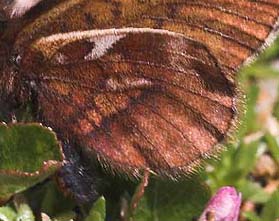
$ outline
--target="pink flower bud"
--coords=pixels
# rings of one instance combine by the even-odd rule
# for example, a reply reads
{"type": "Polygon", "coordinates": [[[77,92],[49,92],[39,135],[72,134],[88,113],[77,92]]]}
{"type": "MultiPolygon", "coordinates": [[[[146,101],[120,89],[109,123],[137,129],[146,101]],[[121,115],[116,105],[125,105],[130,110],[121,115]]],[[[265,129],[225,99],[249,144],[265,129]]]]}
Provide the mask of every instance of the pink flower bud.
{"type": "Polygon", "coordinates": [[[241,193],[238,193],[235,188],[231,187],[221,187],[217,192],[210,200],[207,205],[200,218],[199,217],[199,221],[238,221],[239,213],[241,202],[241,193]]]}

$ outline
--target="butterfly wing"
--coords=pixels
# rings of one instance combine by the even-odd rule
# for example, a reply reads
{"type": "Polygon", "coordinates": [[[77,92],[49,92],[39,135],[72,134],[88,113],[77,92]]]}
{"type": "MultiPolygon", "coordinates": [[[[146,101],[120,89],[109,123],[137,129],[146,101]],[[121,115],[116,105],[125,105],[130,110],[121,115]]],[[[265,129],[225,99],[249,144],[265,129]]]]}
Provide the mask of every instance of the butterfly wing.
{"type": "Polygon", "coordinates": [[[278,30],[279,2],[275,0],[254,1],[246,0],[237,1],[227,0],[165,0],[149,1],[131,0],[127,1],[119,0],[108,2],[104,0],[93,1],[75,0],[67,0],[55,5],[55,7],[42,15],[34,22],[28,25],[19,33],[16,47],[20,47],[27,42],[32,42],[36,39],[47,36],[51,34],[96,29],[123,28],[128,27],[162,29],[171,31],[183,34],[187,37],[192,38],[206,46],[211,53],[217,60],[223,71],[233,82],[234,74],[247,58],[261,50],[263,45],[272,40],[278,30]]]}
{"type": "MultiPolygon", "coordinates": [[[[145,3],[139,12],[143,19],[131,15],[126,19],[118,20],[118,24],[127,22],[126,27],[131,25],[138,28],[127,28],[69,32],[38,38],[25,53],[21,66],[25,77],[35,87],[38,94],[38,102],[42,120],[65,139],[75,141],[91,150],[104,165],[108,165],[118,171],[137,176],[142,169],[149,168],[158,174],[175,178],[190,171],[204,158],[211,155],[218,149],[218,143],[222,142],[228,135],[235,122],[237,105],[236,100],[238,95],[234,79],[236,69],[262,46],[277,21],[279,13],[278,2],[262,2],[239,1],[236,8],[230,1],[214,1],[214,4],[206,1],[184,1],[180,3],[164,3],[145,3]],[[253,19],[247,9],[243,9],[244,5],[257,14],[253,19]],[[153,4],[159,4],[157,9],[151,10],[153,4]],[[259,33],[252,30],[253,25],[259,33]],[[261,16],[265,11],[266,17],[261,16]]],[[[119,6],[123,12],[128,3],[122,1],[119,6]]],[[[94,24],[97,29],[99,24],[97,20],[94,24]]],[[[106,3],[97,2],[105,7],[106,3]]],[[[109,3],[104,9],[111,8],[109,3]]]]}
{"type": "Polygon", "coordinates": [[[33,7],[43,0],[27,0],[29,1],[23,0],[10,0],[8,1],[4,0],[0,0],[0,20],[5,20],[13,18],[21,17],[33,7]]]}

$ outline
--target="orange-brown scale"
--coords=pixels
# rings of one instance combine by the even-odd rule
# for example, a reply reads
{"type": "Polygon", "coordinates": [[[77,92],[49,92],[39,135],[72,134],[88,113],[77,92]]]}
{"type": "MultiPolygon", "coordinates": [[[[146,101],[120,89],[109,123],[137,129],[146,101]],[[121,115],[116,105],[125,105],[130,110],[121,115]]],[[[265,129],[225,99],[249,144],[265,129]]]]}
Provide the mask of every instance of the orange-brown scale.
{"type": "Polygon", "coordinates": [[[254,3],[247,1],[240,1],[236,2],[231,0],[224,3],[224,1],[217,0],[209,1],[211,0],[199,1],[195,1],[191,0],[193,1],[187,1],[186,6],[187,4],[202,8],[205,10],[212,12],[215,12],[214,9],[217,10],[222,11],[222,10],[228,14],[233,14],[239,17],[245,18],[245,17],[250,20],[259,21],[256,23],[268,24],[272,23],[275,16],[276,17],[276,7],[269,5],[260,5],[256,7],[253,7],[254,3]]]}
{"type": "Polygon", "coordinates": [[[91,122],[86,119],[82,119],[78,120],[78,125],[81,132],[81,134],[87,134],[93,131],[94,129],[91,122]]]}
{"type": "Polygon", "coordinates": [[[50,84],[49,82],[49,87],[54,90],[58,92],[60,94],[65,96],[70,95],[71,90],[72,90],[71,86],[68,86],[70,85],[65,83],[59,82],[51,82],[50,84]]]}
{"type": "Polygon", "coordinates": [[[101,123],[103,118],[101,114],[100,114],[94,109],[86,111],[87,116],[90,121],[93,122],[94,122],[94,124],[98,127],[100,127],[101,123]]]}

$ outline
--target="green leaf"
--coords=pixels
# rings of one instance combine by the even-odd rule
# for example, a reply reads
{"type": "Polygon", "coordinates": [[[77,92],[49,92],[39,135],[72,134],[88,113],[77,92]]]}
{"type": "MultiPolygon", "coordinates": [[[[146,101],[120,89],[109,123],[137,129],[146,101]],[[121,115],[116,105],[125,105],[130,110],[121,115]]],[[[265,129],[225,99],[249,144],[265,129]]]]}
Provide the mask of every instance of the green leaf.
{"type": "Polygon", "coordinates": [[[269,194],[266,192],[264,190],[258,183],[252,182],[246,179],[243,179],[240,183],[239,181],[238,187],[237,187],[240,192],[242,192],[243,199],[247,199],[255,203],[266,203],[270,198],[270,194],[269,194]]]}
{"type": "Polygon", "coordinates": [[[8,126],[5,124],[0,124],[0,202],[9,199],[14,194],[22,191],[30,187],[43,180],[52,174],[61,166],[63,159],[61,148],[58,143],[55,134],[48,129],[38,124],[12,124],[8,126]]]}
{"type": "Polygon", "coordinates": [[[11,208],[9,207],[0,207],[0,221],[35,221],[35,218],[31,209],[27,204],[20,204],[16,212],[11,208]]]}
{"type": "Polygon", "coordinates": [[[256,161],[257,157],[256,153],[257,153],[259,141],[257,141],[247,144],[241,143],[237,148],[231,146],[228,150],[223,153],[220,161],[216,162],[211,162],[211,166],[213,166],[214,170],[208,174],[209,181],[211,189],[214,191],[223,186],[232,186],[239,187],[239,185],[246,177],[253,167],[256,161]]]}
{"type": "Polygon", "coordinates": [[[243,71],[247,78],[248,77],[255,77],[259,79],[262,78],[271,78],[278,77],[279,71],[271,66],[272,65],[260,63],[258,63],[251,66],[246,67],[243,71]]]}
{"type": "Polygon", "coordinates": [[[277,38],[273,44],[272,43],[272,47],[270,47],[266,50],[265,51],[265,52],[261,54],[259,58],[260,62],[269,61],[278,57],[279,55],[279,39],[277,36],[277,38]]]}
{"type": "Polygon", "coordinates": [[[248,144],[242,143],[241,143],[237,150],[235,152],[233,158],[232,170],[230,175],[230,179],[233,180],[238,180],[246,177],[248,173],[252,170],[255,164],[257,157],[257,152],[259,144],[259,141],[254,141],[248,144]]]}
{"type": "Polygon", "coordinates": [[[75,220],[76,214],[74,211],[67,211],[67,212],[60,214],[56,217],[51,220],[55,221],[71,221],[75,220]]]}
{"type": "MultiPolygon", "coordinates": [[[[57,188],[57,184],[53,182],[51,182],[45,187],[45,191],[42,193],[38,194],[43,195],[43,199],[42,199],[40,211],[45,213],[49,216],[55,219],[59,219],[59,220],[63,219],[61,217],[73,215],[75,214],[68,212],[73,210],[75,206],[74,202],[70,199],[65,197],[63,193],[57,188]]],[[[37,199],[33,199],[37,201],[39,200],[37,199]]],[[[31,192],[34,193],[34,191],[31,192]]]]}
{"type": "Polygon", "coordinates": [[[269,150],[270,151],[273,158],[277,164],[278,166],[279,164],[279,145],[275,137],[270,134],[271,133],[266,133],[265,138],[266,141],[268,145],[267,146],[269,150]]]}
{"type": "Polygon", "coordinates": [[[271,197],[270,199],[266,204],[261,215],[261,220],[268,221],[273,221],[279,218],[279,191],[277,190],[271,197]]]}
{"type": "Polygon", "coordinates": [[[15,212],[12,208],[8,207],[0,207],[0,221],[11,221],[15,219],[16,218],[16,214],[15,212]]]}
{"type": "Polygon", "coordinates": [[[279,119],[279,88],[278,86],[277,95],[277,99],[274,105],[273,112],[273,114],[278,121],[279,119]]]}
{"type": "Polygon", "coordinates": [[[32,211],[28,205],[26,204],[21,204],[18,209],[17,213],[18,213],[16,218],[15,221],[35,221],[35,218],[32,211]]]}
{"type": "Polygon", "coordinates": [[[242,214],[247,220],[252,221],[261,221],[260,217],[257,216],[256,213],[252,212],[246,212],[242,214]]]}
{"type": "Polygon", "coordinates": [[[84,220],[87,221],[105,221],[106,213],[106,205],[104,197],[100,197],[97,201],[93,206],[89,213],[88,217],[84,220]]]}
{"type": "Polygon", "coordinates": [[[180,221],[191,220],[196,217],[200,215],[210,197],[209,189],[205,184],[201,182],[199,178],[195,177],[190,180],[180,182],[164,181],[153,180],[147,188],[144,196],[135,212],[133,219],[135,221],[180,221]]]}
{"type": "Polygon", "coordinates": [[[246,111],[244,117],[240,120],[242,120],[241,126],[238,131],[238,138],[241,138],[248,133],[250,133],[256,131],[259,127],[259,126],[255,120],[256,116],[255,108],[257,101],[259,93],[259,87],[256,85],[252,84],[247,86],[248,88],[246,94],[247,94],[246,105],[246,111]]]}
{"type": "Polygon", "coordinates": [[[211,171],[207,172],[208,176],[208,182],[212,191],[212,192],[216,192],[220,187],[228,185],[233,185],[235,181],[235,180],[230,181],[226,178],[230,176],[230,172],[234,166],[234,157],[236,150],[236,146],[230,145],[226,151],[223,151],[220,157],[220,160],[212,160],[208,161],[211,171]]]}

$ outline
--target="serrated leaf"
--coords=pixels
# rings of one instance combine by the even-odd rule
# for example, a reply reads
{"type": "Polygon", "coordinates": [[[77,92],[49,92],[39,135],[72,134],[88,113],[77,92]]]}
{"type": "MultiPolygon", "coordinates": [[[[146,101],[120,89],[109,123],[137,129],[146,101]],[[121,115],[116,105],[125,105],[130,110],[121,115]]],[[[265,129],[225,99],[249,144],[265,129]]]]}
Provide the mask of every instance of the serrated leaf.
{"type": "Polygon", "coordinates": [[[209,189],[205,184],[201,182],[199,178],[192,178],[190,180],[179,182],[163,181],[153,180],[148,187],[145,194],[138,207],[134,215],[133,220],[136,221],[180,221],[191,220],[201,214],[204,207],[210,197],[209,189]]]}
{"type": "Polygon", "coordinates": [[[9,199],[14,194],[22,191],[30,187],[43,180],[55,172],[60,167],[63,160],[61,149],[57,141],[55,134],[48,129],[38,124],[12,124],[8,126],[5,124],[0,124],[0,202],[9,199]]]}

